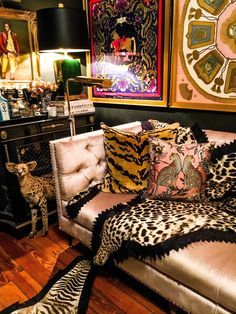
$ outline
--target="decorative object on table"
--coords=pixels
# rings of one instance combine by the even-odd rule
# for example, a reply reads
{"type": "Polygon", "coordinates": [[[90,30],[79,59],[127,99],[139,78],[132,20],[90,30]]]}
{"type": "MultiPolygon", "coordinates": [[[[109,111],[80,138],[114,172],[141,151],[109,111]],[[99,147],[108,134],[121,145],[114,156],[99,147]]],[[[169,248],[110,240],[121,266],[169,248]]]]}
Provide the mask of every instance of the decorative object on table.
{"type": "Polygon", "coordinates": [[[167,85],[168,81],[169,21],[169,15],[170,1],[156,0],[158,1],[148,1],[132,0],[128,1],[94,0],[88,0],[89,7],[91,47],[91,75],[94,77],[102,77],[111,79],[113,83],[111,87],[107,91],[99,87],[93,89],[90,97],[94,102],[132,104],[138,105],[167,106],[167,85]]]}
{"type": "Polygon", "coordinates": [[[7,99],[2,96],[0,92],[0,122],[3,121],[9,120],[10,118],[9,110],[8,106],[8,102],[7,99]]]}
{"type": "Polygon", "coordinates": [[[16,314],[39,313],[51,314],[52,313],[74,313],[85,314],[87,309],[90,295],[95,275],[95,268],[89,259],[82,256],[78,256],[64,269],[59,271],[54,277],[50,279],[46,286],[43,288],[39,294],[22,304],[16,303],[4,310],[5,314],[15,313],[16,314]]]}
{"type": "Polygon", "coordinates": [[[15,88],[11,88],[13,89],[2,89],[2,94],[6,100],[7,98],[10,117],[10,119],[33,116],[32,115],[32,110],[30,107],[30,105],[24,98],[22,90],[18,90],[15,88]]]}
{"type": "Polygon", "coordinates": [[[36,233],[37,227],[37,223],[38,209],[41,209],[43,229],[41,235],[43,236],[47,235],[48,231],[47,201],[47,199],[51,199],[55,198],[54,188],[54,184],[52,178],[34,176],[30,173],[35,169],[37,165],[37,161],[30,161],[32,162],[22,163],[16,164],[12,162],[7,162],[6,167],[8,171],[15,174],[19,180],[20,188],[22,195],[29,204],[31,212],[31,231],[29,235],[30,237],[34,237],[36,233]]]}
{"type": "Polygon", "coordinates": [[[33,113],[32,108],[31,108],[29,103],[25,102],[23,102],[19,97],[19,99],[8,102],[10,103],[11,117],[12,118],[28,117],[33,115],[33,113]]]}
{"type": "Polygon", "coordinates": [[[32,102],[38,105],[38,109],[39,107],[43,112],[47,112],[47,108],[50,104],[51,100],[55,99],[55,94],[58,88],[58,87],[55,82],[47,82],[40,80],[38,81],[32,81],[29,83],[29,87],[28,89],[30,93],[29,98],[29,102],[32,102]]]}
{"type": "Polygon", "coordinates": [[[187,0],[183,1],[175,1],[174,10],[173,56],[172,64],[171,93],[171,106],[175,107],[199,109],[210,110],[236,111],[236,86],[235,82],[236,78],[236,48],[235,41],[236,37],[235,33],[236,25],[235,21],[236,9],[236,3],[233,1],[204,1],[187,0]]]}
{"type": "MultiPolygon", "coordinates": [[[[64,96],[66,81],[66,80],[72,77],[80,76],[81,74],[81,64],[79,59],[65,59],[61,60],[55,60],[54,62],[54,66],[55,80],[58,86],[59,86],[59,90],[61,89],[64,96]]],[[[78,85],[80,84],[74,82],[70,82],[69,86],[70,90],[70,95],[81,95],[83,87],[78,85]]],[[[83,96],[87,97],[87,94],[83,96]]]]}
{"type": "Polygon", "coordinates": [[[57,115],[57,108],[53,102],[49,102],[51,103],[47,106],[48,116],[51,117],[56,117],[57,115]]]}
{"type": "Polygon", "coordinates": [[[2,56],[2,65],[0,75],[1,86],[16,86],[18,87],[23,85],[33,79],[39,77],[39,69],[38,46],[36,32],[36,25],[35,20],[36,16],[35,12],[17,10],[0,7],[0,17],[1,33],[0,37],[2,43],[0,53],[2,56]],[[7,42],[5,39],[8,33],[9,30],[12,34],[14,49],[11,54],[11,64],[9,61],[9,54],[5,54],[9,50],[6,46],[7,42]]]}

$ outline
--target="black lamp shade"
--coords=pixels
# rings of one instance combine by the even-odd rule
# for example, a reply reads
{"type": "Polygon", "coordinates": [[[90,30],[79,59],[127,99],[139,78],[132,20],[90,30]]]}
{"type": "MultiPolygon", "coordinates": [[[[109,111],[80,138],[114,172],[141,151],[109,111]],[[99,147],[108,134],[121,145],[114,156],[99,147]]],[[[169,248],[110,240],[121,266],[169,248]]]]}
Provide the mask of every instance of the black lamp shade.
{"type": "Polygon", "coordinates": [[[74,8],[45,8],[37,11],[37,21],[38,37],[39,51],[61,51],[62,49],[68,51],[85,51],[90,49],[87,26],[86,15],[85,11],[80,9],[74,8]]]}

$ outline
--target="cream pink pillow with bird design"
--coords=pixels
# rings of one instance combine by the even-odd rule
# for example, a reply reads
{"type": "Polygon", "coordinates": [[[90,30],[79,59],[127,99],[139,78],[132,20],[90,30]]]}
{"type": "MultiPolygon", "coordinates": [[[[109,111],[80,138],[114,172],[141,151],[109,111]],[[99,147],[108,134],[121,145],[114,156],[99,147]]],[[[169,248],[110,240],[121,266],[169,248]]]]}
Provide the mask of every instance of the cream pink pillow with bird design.
{"type": "Polygon", "coordinates": [[[149,143],[150,145],[150,172],[147,196],[154,198],[188,200],[190,201],[203,199],[205,188],[206,190],[206,173],[211,154],[210,154],[212,143],[200,144],[183,144],[181,145],[173,144],[163,141],[157,139],[151,138],[149,143]]]}

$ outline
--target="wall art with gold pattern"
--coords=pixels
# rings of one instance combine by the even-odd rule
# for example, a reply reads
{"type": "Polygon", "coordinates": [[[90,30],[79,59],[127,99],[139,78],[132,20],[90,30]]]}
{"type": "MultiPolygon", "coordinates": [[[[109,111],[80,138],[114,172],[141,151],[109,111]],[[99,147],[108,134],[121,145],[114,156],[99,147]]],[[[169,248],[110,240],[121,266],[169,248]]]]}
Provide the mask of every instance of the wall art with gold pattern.
{"type": "Polygon", "coordinates": [[[174,26],[172,56],[171,93],[171,99],[170,106],[177,107],[209,110],[232,111],[236,111],[236,1],[228,0],[217,0],[213,1],[207,0],[176,0],[174,6],[174,26]]]}

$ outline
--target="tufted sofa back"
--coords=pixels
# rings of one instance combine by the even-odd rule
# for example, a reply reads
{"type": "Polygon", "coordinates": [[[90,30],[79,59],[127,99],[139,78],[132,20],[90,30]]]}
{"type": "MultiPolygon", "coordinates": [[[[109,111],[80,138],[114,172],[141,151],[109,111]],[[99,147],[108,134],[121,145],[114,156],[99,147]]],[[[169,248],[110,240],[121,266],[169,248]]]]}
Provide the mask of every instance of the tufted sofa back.
{"type": "MultiPolygon", "coordinates": [[[[89,187],[101,182],[105,172],[106,167],[104,146],[103,143],[103,130],[98,130],[74,136],[56,140],[50,142],[51,160],[56,191],[57,207],[60,213],[70,198],[89,187]]],[[[140,132],[142,129],[140,122],[136,121],[136,122],[129,123],[117,126],[115,127],[118,129],[129,131],[136,133],[140,132]]]]}

